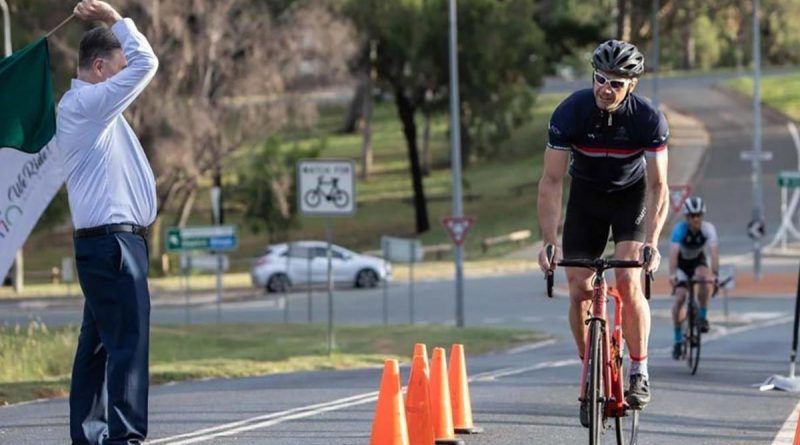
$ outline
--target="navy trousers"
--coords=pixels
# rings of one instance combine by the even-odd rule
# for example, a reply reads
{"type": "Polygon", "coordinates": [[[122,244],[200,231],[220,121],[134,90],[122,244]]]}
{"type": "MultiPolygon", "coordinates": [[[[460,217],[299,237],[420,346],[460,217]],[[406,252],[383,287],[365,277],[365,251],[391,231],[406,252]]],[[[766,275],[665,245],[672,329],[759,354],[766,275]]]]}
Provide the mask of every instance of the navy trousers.
{"type": "Polygon", "coordinates": [[[147,283],[149,264],[146,240],[142,236],[120,232],[88,238],[75,238],[76,265],[80,284],[85,297],[84,312],[72,373],[70,396],[70,431],[73,445],[105,445],[138,444],[144,441],[147,433],[150,298],[147,283]]]}

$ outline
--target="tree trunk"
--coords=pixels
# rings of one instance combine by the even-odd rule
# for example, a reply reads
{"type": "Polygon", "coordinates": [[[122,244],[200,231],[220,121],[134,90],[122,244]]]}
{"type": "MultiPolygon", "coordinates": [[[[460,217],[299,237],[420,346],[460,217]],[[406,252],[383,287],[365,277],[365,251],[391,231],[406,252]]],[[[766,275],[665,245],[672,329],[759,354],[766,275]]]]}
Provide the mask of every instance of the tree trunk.
{"type": "Polygon", "coordinates": [[[695,43],[694,26],[696,18],[694,3],[693,1],[688,1],[686,6],[687,18],[684,30],[684,68],[691,71],[695,66],[696,58],[695,43]]]}
{"type": "MultiPolygon", "coordinates": [[[[224,205],[223,192],[221,174],[221,168],[218,164],[222,161],[217,160],[217,164],[213,177],[213,186],[218,187],[220,191],[219,204],[219,223],[220,225],[224,224],[225,219],[224,210],[224,205]]],[[[213,203],[212,206],[212,211],[211,218],[212,224],[216,224],[213,212],[213,203]]]]}
{"type": "Polygon", "coordinates": [[[461,163],[462,169],[466,169],[470,164],[471,157],[472,151],[472,141],[467,127],[464,118],[460,122],[460,136],[461,163]]]}
{"type": "Polygon", "coordinates": [[[366,96],[363,100],[363,135],[361,155],[361,179],[365,180],[368,179],[372,169],[373,157],[373,153],[371,135],[372,113],[373,103],[371,91],[372,89],[372,80],[368,78],[367,81],[367,91],[366,96]]]}
{"type": "Polygon", "coordinates": [[[197,184],[193,182],[187,185],[187,190],[182,203],[181,204],[176,225],[180,227],[184,227],[188,221],[189,216],[190,216],[197,193],[197,184]]]}
{"type": "Polygon", "coordinates": [[[617,18],[617,37],[619,40],[630,41],[631,35],[631,17],[632,11],[631,4],[631,0],[617,0],[618,17],[617,18]]]}
{"type": "Polygon", "coordinates": [[[417,148],[417,134],[414,118],[415,108],[402,91],[402,88],[395,88],[395,94],[396,104],[399,116],[403,124],[403,131],[407,144],[414,196],[414,201],[416,221],[416,233],[424,233],[430,229],[430,225],[427,210],[427,205],[425,197],[421,170],[417,148]]]}
{"type": "Polygon", "coordinates": [[[367,73],[360,73],[358,76],[356,88],[347,113],[344,123],[339,131],[340,133],[351,134],[356,132],[357,128],[357,123],[363,112],[364,108],[364,100],[368,97],[369,77],[367,73]]]}
{"type": "Polygon", "coordinates": [[[423,114],[423,126],[422,149],[423,164],[422,169],[423,176],[429,176],[432,168],[432,157],[430,149],[430,112],[424,109],[423,114]]]}
{"type": "MultiPolygon", "coordinates": [[[[149,248],[151,264],[155,261],[159,262],[163,251],[162,232],[162,217],[158,215],[150,228],[149,233],[149,248]]],[[[167,271],[161,270],[163,274],[167,271]]]]}

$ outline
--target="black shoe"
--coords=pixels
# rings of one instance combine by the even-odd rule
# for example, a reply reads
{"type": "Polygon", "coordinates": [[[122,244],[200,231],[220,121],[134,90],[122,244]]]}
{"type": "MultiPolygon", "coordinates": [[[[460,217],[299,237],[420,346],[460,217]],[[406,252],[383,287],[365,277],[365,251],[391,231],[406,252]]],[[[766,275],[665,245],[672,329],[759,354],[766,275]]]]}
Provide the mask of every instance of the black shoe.
{"type": "Polygon", "coordinates": [[[708,333],[710,329],[710,326],[708,321],[707,318],[699,318],[697,322],[698,324],[699,329],[701,333],[708,333]]]}
{"type": "Polygon", "coordinates": [[[682,357],[682,352],[683,354],[682,347],[682,343],[675,343],[673,349],[672,354],[672,358],[675,360],[680,360],[682,357]]]}
{"type": "Polygon", "coordinates": [[[650,400],[649,382],[647,378],[640,374],[630,376],[629,388],[626,394],[626,400],[631,409],[639,410],[644,409],[650,400]]]}
{"type": "Polygon", "coordinates": [[[582,426],[586,428],[590,428],[589,414],[588,409],[589,411],[589,405],[588,401],[580,401],[580,421],[582,426]]]}

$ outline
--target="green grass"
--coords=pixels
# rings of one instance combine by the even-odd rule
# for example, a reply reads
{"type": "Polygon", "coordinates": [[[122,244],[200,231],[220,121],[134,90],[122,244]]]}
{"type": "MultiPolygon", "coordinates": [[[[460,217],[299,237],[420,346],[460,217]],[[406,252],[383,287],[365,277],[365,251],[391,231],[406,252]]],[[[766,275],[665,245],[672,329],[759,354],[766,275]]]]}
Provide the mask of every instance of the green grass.
{"type": "MultiPolygon", "coordinates": [[[[761,92],[762,102],[784,113],[795,120],[800,120],[800,74],[790,74],[788,75],[762,77],[761,84],[761,92]]],[[[724,85],[742,94],[752,97],[753,91],[753,81],[751,77],[743,77],[727,81],[724,85]]]]}
{"type": "MultiPolygon", "coordinates": [[[[516,329],[470,327],[462,329],[438,325],[415,326],[399,325],[383,327],[346,326],[336,327],[335,334],[337,348],[333,355],[327,355],[327,325],[238,324],[202,326],[155,325],[151,331],[151,382],[158,383],[204,378],[231,378],[303,370],[340,369],[381,365],[386,358],[394,358],[407,363],[416,342],[426,343],[430,349],[435,346],[449,347],[452,343],[463,343],[468,354],[478,354],[540,340],[541,336],[531,331],[516,329]]],[[[78,333],[78,327],[68,327],[51,330],[35,321],[27,327],[0,327],[0,356],[3,364],[0,368],[0,405],[45,397],[65,396],[68,392],[70,371],[78,333]]]]}

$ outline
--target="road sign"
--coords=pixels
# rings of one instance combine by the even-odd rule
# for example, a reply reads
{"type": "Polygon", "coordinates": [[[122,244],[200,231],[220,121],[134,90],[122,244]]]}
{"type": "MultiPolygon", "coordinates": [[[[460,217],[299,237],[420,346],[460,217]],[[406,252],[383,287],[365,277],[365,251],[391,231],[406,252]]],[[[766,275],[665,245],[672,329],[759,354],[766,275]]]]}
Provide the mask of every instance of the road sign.
{"type": "Polygon", "coordinates": [[[221,225],[218,226],[171,227],[167,229],[166,240],[166,248],[168,252],[201,250],[208,251],[232,251],[238,249],[238,230],[236,225],[221,225]]]}
{"type": "Polygon", "coordinates": [[[473,227],[475,220],[474,218],[465,216],[459,217],[452,216],[443,218],[442,222],[446,229],[453,243],[458,246],[462,245],[471,228],[473,227]]]}
{"type": "Polygon", "coordinates": [[[782,188],[796,188],[800,187],[800,171],[780,171],[778,178],[778,186],[782,188]]]}
{"type": "Polygon", "coordinates": [[[755,160],[764,161],[768,161],[772,160],[773,156],[772,152],[768,151],[760,151],[762,152],[754,151],[741,151],[740,154],[740,159],[744,161],[751,161],[755,160]]]}
{"type": "Polygon", "coordinates": [[[762,238],[765,232],[765,226],[764,221],[760,220],[752,220],[748,225],[747,229],[749,237],[753,240],[758,240],[762,238]]]}
{"type": "Polygon", "coordinates": [[[297,163],[298,207],[303,214],[314,216],[350,216],[356,211],[355,168],[353,161],[349,160],[329,160],[302,160],[297,163]]]}
{"type": "Polygon", "coordinates": [[[416,239],[408,239],[385,236],[381,236],[381,245],[382,257],[389,261],[399,263],[412,263],[423,261],[424,251],[421,242],[416,239]]]}
{"type": "Polygon", "coordinates": [[[670,204],[674,212],[679,212],[685,201],[690,195],[692,191],[691,185],[670,185],[669,190],[670,204]]]}

